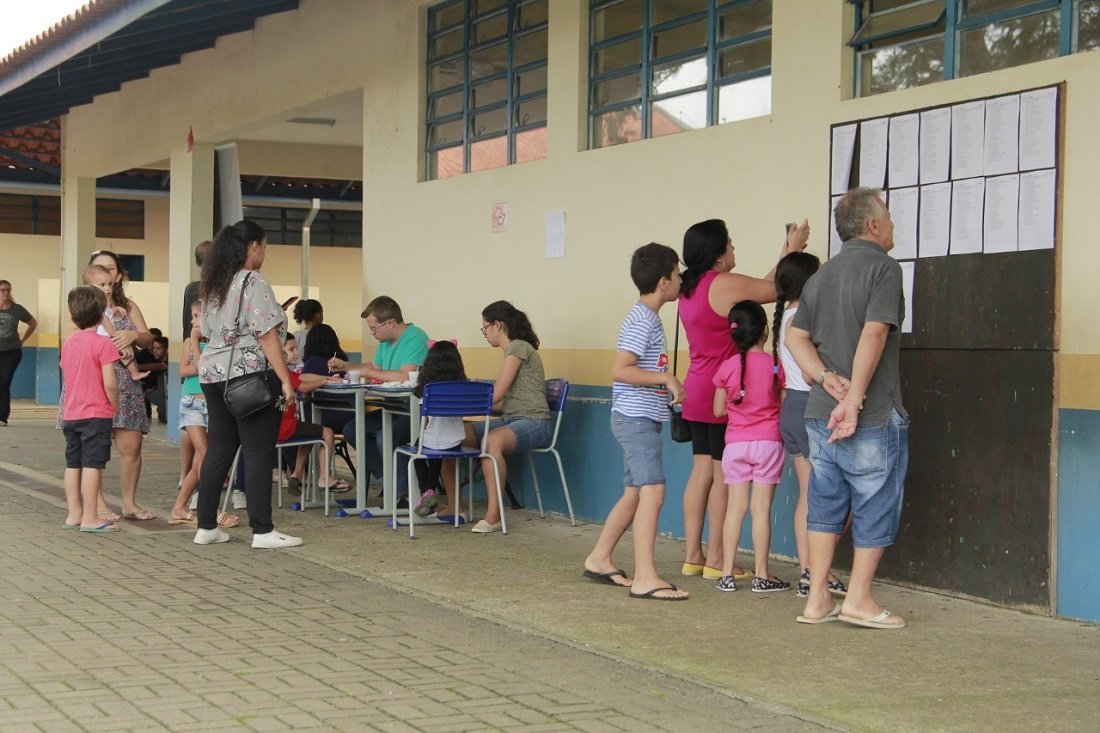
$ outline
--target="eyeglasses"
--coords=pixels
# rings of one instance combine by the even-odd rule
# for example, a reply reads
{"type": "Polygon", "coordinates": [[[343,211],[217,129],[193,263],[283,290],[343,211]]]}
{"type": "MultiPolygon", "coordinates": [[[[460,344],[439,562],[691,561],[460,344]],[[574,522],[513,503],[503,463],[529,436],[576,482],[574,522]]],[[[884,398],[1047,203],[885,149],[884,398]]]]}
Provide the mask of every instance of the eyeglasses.
{"type": "Polygon", "coordinates": [[[373,326],[368,324],[369,331],[373,334],[380,328],[393,319],[388,319],[385,321],[383,321],[373,326]]]}
{"type": "Polygon", "coordinates": [[[483,326],[482,326],[480,330],[482,335],[485,336],[487,332],[487,330],[491,324],[483,326]]]}

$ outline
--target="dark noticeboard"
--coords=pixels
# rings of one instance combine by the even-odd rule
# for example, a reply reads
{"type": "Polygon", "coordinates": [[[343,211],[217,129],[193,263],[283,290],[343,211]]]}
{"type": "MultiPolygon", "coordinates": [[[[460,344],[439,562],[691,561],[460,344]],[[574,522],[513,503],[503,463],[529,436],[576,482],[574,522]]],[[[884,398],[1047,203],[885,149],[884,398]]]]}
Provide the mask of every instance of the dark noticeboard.
{"type": "MultiPolygon", "coordinates": [[[[886,552],[879,571],[880,577],[977,597],[1005,605],[1050,608],[1052,479],[1056,440],[1056,393],[1058,228],[1055,223],[1054,248],[1005,252],[912,257],[913,278],[911,332],[902,336],[901,371],[903,399],[910,416],[910,462],[900,530],[896,544],[886,552]]],[[[850,543],[844,541],[837,552],[841,568],[850,559],[850,543]]],[[[850,182],[858,182],[859,135],[850,182]]],[[[1060,122],[1065,88],[1057,87],[1060,122]]],[[[1057,149],[1061,160],[1060,128],[1057,149]]]]}

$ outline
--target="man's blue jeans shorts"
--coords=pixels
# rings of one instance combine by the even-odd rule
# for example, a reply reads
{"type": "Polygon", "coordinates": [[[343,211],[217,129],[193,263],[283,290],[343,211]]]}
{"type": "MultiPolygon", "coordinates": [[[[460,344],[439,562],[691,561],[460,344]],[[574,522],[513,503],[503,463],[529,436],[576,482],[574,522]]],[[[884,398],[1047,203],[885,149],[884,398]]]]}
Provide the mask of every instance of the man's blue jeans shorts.
{"type": "Polygon", "coordinates": [[[663,461],[662,423],[646,418],[629,417],[613,411],[611,415],[611,429],[623,452],[624,467],[623,486],[639,488],[646,485],[665,485],[663,461]]]}
{"type": "Polygon", "coordinates": [[[842,534],[849,512],[853,518],[852,527],[853,545],[858,548],[875,548],[886,547],[894,543],[899,526],[908,460],[908,420],[893,409],[886,425],[857,429],[852,437],[830,444],[826,420],[806,419],[812,469],[808,494],[808,530],[816,532],[842,534]]]}

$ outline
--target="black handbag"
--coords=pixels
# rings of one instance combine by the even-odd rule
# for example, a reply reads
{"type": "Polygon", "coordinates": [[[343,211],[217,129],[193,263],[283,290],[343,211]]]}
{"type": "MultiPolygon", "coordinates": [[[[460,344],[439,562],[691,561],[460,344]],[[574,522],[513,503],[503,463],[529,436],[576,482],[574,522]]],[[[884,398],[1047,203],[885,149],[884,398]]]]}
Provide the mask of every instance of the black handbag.
{"type": "MultiPolygon", "coordinates": [[[[241,419],[260,411],[274,404],[277,398],[268,379],[268,369],[264,370],[231,378],[226,383],[223,398],[228,411],[236,419],[241,419]]],[[[239,327],[239,321],[244,299],[244,291],[248,284],[248,274],[242,284],[241,297],[235,324],[239,327]]],[[[236,345],[236,340],[231,349],[229,362],[231,369],[236,345]]]]}
{"type": "MultiPolygon", "coordinates": [[[[669,405],[670,417],[670,437],[674,442],[683,443],[690,442],[692,438],[690,428],[682,413],[671,405],[669,405]]],[[[680,324],[679,313],[679,308],[677,308],[676,327],[674,342],[673,373],[676,376],[678,362],[678,345],[680,324]]]]}

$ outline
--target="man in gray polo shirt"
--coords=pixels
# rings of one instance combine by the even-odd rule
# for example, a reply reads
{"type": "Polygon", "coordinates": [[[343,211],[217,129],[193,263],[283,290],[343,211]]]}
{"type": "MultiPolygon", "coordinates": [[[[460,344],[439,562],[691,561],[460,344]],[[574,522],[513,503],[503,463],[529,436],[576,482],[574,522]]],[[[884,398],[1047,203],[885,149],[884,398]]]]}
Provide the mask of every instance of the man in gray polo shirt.
{"type": "Polygon", "coordinates": [[[901,629],[906,621],[881,607],[872,595],[871,584],[886,547],[893,544],[898,530],[908,458],[908,417],[901,400],[899,372],[900,332],[904,310],[901,268],[887,253],[893,246],[893,222],[878,189],[859,188],[849,191],[835,206],[836,229],[844,243],[840,252],[823,265],[806,284],[786,342],[802,371],[815,378],[805,413],[812,467],[808,496],[810,590],[800,623],[819,623],[836,620],[874,629],[901,629]],[[851,513],[854,554],[849,589],[842,606],[833,603],[827,583],[835,547],[851,513]]]}

